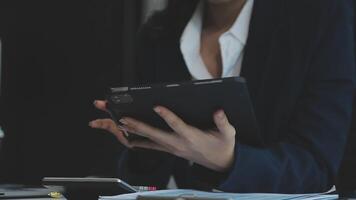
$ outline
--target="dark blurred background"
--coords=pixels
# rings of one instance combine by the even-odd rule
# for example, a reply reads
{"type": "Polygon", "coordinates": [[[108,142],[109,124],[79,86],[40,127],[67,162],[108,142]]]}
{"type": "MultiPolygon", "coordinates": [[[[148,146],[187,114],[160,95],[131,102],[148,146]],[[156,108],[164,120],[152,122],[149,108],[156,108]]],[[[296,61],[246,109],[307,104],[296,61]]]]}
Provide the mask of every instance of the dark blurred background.
{"type": "Polygon", "coordinates": [[[29,0],[0,0],[0,35],[2,42],[2,70],[0,108],[0,125],[5,133],[0,156],[0,182],[35,184],[44,176],[86,176],[91,175],[115,177],[118,157],[122,148],[110,134],[88,128],[88,121],[107,115],[95,110],[92,103],[96,99],[104,99],[106,89],[110,86],[123,84],[132,81],[132,67],[134,60],[134,40],[138,27],[144,20],[149,8],[154,1],[150,3],[138,0],[29,0]]]}

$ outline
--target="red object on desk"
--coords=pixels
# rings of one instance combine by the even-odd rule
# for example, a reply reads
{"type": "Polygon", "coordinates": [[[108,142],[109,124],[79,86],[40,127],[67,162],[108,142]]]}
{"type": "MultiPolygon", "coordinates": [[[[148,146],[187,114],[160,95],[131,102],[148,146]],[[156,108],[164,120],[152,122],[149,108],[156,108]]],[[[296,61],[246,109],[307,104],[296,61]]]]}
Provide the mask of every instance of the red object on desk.
{"type": "Polygon", "coordinates": [[[156,191],[157,189],[157,187],[153,186],[133,186],[136,190],[141,191],[156,191]]]}

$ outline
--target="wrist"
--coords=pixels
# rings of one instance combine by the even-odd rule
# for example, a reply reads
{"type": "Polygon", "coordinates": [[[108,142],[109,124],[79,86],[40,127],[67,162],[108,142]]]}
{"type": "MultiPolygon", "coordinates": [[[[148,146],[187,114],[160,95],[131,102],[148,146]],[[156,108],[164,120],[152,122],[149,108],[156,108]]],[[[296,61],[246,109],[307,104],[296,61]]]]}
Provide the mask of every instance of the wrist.
{"type": "Polygon", "coordinates": [[[220,163],[220,165],[216,166],[214,170],[218,172],[223,173],[230,171],[231,167],[232,168],[235,158],[234,160],[235,155],[234,157],[234,151],[230,152],[225,156],[225,160],[224,158],[220,163]]]}
{"type": "Polygon", "coordinates": [[[232,167],[234,163],[235,159],[235,141],[234,143],[228,150],[222,151],[224,152],[223,156],[222,154],[218,154],[218,156],[216,160],[212,160],[214,161],[213,162],[215,161],[215,164],[218,164],[216,165],[214,170],[218,172],[224,173],[231,170],[229,169],[233,168],[232,167]],[[219,162],[216,162],[217,161],[219,162]]]}

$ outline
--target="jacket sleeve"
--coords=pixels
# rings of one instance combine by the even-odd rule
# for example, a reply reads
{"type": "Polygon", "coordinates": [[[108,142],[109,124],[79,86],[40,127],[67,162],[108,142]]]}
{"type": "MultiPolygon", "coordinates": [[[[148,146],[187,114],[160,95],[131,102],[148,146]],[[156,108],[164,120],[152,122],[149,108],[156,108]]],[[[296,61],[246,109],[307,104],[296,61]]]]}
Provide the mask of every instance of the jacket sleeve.
{"type": "Polygon", "coordinates": [[[354,85],[354,60],[352,6],[349,0],[338,0],[330,10],[328,17],[328,24],[322,34],[316,49],[312,56],[308,78],[302,95],[299,99],[287,132],[288,138],[282,142],[265,148],[257,148],[243,144],[237,144],[235,151],[235,161],[230,173],[220,186],[220,190],[234,192],[267,192],[290,193],[302,193],[326,191],[334,184],[334,179],[337,173],[342,156],[351,119],[353,93],[354,85]]]}

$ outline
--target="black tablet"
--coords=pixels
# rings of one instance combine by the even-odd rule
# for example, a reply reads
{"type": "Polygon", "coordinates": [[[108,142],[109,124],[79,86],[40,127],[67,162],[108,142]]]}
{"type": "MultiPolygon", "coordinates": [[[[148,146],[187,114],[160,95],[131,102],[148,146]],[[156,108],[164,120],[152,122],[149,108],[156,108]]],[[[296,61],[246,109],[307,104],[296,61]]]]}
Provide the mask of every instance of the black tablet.
{"type": "Polygon", "coordinates": [[[205,130],[212,129],[216,127],[213,120],[213,114],[219,109],[223,109],[227,115],[230,122],[236,129],[239,141],[246,144],[261,145],[262,141],[253,109],[245,79],[240,77],[233,77],[231,78],[213,79],[175,83],[153,84],[144,85],[129,87],[123,87],[111,88],[107,100],[107,107],[114,120],[118,125],[123,125],[118,121],[123,117],[131,117],[140,120],[153,126],[159,128],[166,130],[171,130],[169,126],[153,111],[153,108],[158,105],[164,106],[170,109],[180,117],[187,123],[198,128],[205,130]]]}

